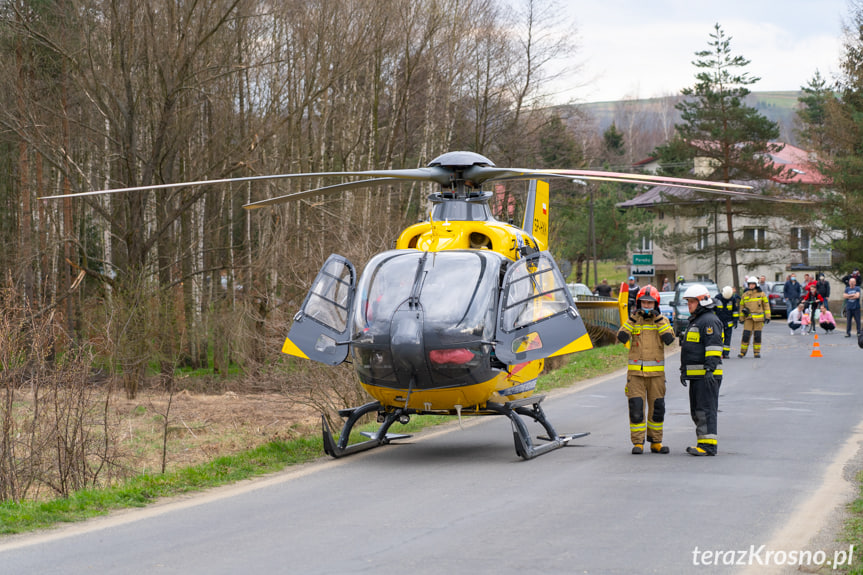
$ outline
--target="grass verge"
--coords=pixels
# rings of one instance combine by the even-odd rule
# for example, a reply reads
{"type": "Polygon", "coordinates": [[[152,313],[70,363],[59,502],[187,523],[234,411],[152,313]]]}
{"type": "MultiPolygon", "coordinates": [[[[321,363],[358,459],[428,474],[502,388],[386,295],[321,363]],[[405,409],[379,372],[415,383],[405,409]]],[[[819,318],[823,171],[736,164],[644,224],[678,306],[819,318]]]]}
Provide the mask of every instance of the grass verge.
{"type": "MultiPolygon", "coordinates": [[[[311,461],[322,456],[323,450],[321,437],[306,437],[289,441],[272,441],[253,449],[233,455],[219,457],[207,463],[188,467],[164,474],[141,474],[111,488],[79,490],[68,498],[44,501],[14,503],[8,502],[0,504],[0,534],[14,534],[52,526],[58,523],[79,521],[106,514],[112,510],[144,506],[158,499],[206,489],[282,470],[286,467],[311,461]]],[[[567,357],[562,367],[539,377],[538,390],[545,391],[568,386],[578,381],[598,376],[620,368],[627,352],[623,346],[616,345],[589,350],[567,357]]],[[[450,419],[434,416],[413,416],[409,424],[399,428],[398,432],[410,433],[444,422],[450,419]]],[[[377,424],[369,424],[368,429],[375,430],[377,424]]]]}
{"type": "MultiPolygon", "coordinates": [[[[858,498],[848,505],[848,517],[844,526],[843,539],[845,543],[849,543],[854,546],[854,550],[858,555],[863,552],[863,471],[857,475],[858,491],[858,498]]],[[[863,563],[858,560],[857,565],[851,564],[844,570],[834,570],[833,573],[842,573],[846,575],[863,575],[863,563]]]]}

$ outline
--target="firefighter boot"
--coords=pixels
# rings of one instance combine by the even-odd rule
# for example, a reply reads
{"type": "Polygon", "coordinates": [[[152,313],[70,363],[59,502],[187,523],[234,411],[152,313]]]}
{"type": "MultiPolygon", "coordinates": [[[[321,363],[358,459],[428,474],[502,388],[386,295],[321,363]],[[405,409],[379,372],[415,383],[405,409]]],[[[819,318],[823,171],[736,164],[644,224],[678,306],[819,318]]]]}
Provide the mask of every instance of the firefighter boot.
{"type": "Polygon", "coordinates": [[[668,446],[663,446],[662,443],[655,442],[651,444],[651,449],[650,447],[652,453],[667,454],[671,451],[668,446]]]}
{"type": "Polygon", "coordinates": [[[706,450],[699,446],[691,446],[686,448],[686,452],[694,456],[713,456],[716,454],[706,450]]]}
{"type": "Polygon", "coordinates": [[[642,454],[643,452],[643,444],[635,444],[632,449],[631,453],[634,454],[642,454]]]}

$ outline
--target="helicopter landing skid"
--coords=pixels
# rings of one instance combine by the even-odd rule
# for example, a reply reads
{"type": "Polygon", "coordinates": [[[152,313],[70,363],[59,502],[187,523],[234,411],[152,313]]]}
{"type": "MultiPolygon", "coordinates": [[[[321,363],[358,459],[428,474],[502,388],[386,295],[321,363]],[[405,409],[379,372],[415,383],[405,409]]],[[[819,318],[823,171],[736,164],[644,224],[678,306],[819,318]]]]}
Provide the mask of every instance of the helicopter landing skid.
{"type": "Polygon", "coordinates": [[[564,446],[574,439],[587,436],[589,432],[566,435],[558,435],[544,413],[540,405],[545,396],[539,395],[500,404],[488,402],[485,407],[491,411],[508,417],[512,424],[516,453],[524,459],[528,460],[564,446]],[[541,445],[534,446],[526,426],[520,415],[529,417],[542,425],[547,432],[547,436],[538,436],[537,439],[549,442],[541,445]]]}
{"type": "Polygon", "coordinates": [[[398,409],[386,413],[380,426],[376,432],[360,432],[370,440],[348,445],[352,428],[359,421],[361,417],[369,413],[382,411],[380,402],[374,401],[353,409],[340,410],[339,415],[347,417],[337,443],[333,437],[326,416],[322,414],[322,426],[323,442],[325,453],[336,458],[367,450],[387,444],[392,440],[408,438],[412,435],[398,434],[387,434],[389,427],[407,413],[404,409],[398,409]]]}

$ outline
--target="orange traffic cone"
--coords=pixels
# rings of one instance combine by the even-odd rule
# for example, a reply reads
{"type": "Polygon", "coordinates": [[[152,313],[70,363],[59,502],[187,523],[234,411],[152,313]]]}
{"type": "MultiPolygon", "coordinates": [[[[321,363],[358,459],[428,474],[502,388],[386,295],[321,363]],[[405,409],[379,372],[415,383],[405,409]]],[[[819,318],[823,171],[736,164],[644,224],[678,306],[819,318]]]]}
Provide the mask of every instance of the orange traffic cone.
{"type": "Polygon", "coordinates": [[[811,354],[810,357],[823,357],[820,350],[820,346],[818,340],[818,335],[816,334],[815,333],[814,338],[813,349],[811,354]]]}

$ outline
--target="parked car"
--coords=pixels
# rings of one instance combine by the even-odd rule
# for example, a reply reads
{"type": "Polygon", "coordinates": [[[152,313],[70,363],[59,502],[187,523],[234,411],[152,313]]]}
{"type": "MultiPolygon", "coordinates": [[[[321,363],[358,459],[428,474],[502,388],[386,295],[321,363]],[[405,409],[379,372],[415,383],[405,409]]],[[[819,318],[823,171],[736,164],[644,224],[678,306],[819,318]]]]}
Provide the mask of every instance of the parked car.
{"type": "Polygon", "coordinates": [[[719,294],[719,289],[715,282],[708,280],[706,281],[688,281],[680,284],[676,287],[672,301],[673,317],[672,323],[675,333],[679,336],[688,328],[690,314],[687,303],[683,296],[687,288],[695,284],[702,284],[706,286],[712,298],[719,294]]]}
{"type": "Polygon", "coordinates": [[[592,296],[593,293],[588,286],[582,283],[568,283],[567,286],[574,300],[578,301],[580,297],[588,296],[592,296]]]}
{"type": "Polygon", "coordinates": [[[659,307],[660,311],[669,321],[673,323],[673,308],[672,304],[674,299],[675,293],[674,291],[669,291],[665,292],[660,292],[660,300],[659,307]]]}
{"type": "Polygon", "coordinates": [[[784,298],[784,282],[780,282],[767,282],[767,291],[768,299],[771,310],[771,316],[778,316],[786,318],[788,313],[787,302],[784,298]]]}

